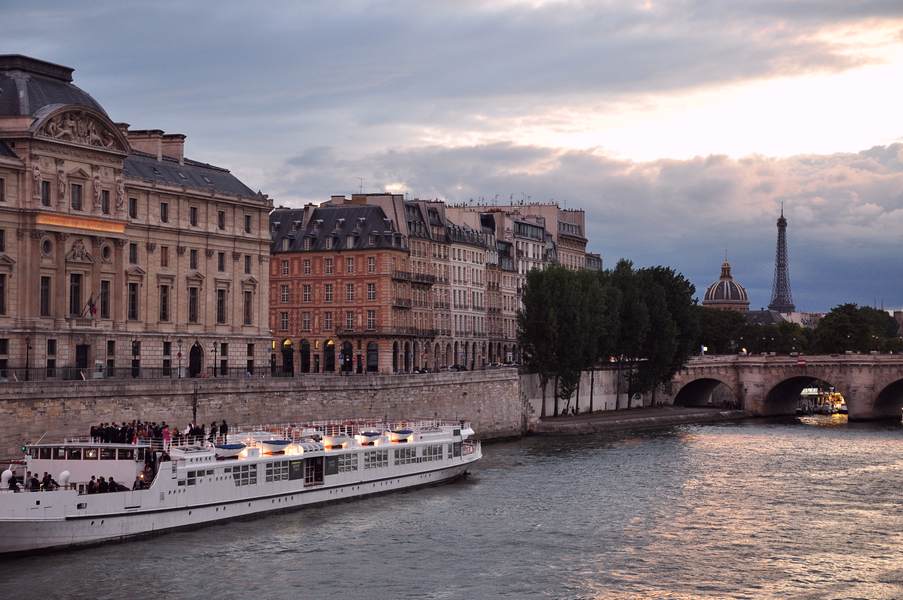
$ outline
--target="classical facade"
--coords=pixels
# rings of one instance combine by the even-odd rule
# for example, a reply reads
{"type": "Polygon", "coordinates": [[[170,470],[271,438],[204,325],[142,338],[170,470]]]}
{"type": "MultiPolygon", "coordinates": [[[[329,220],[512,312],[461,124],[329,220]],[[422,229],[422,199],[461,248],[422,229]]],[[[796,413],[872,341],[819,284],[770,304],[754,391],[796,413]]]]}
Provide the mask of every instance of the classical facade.
{"type": "Polygon", "coordinates": [[[272,234],[272,260],[270,272],[270,321],[273,332],[274,367],[283,374],[316,373],[411,372],[416,366],[432,332],[417,328],[412,311],[414,287],[412,283],[409,242],[381,207],[358,202],[345,202],[335,198],[320,206],[309,205],[301,209],[278,208],[269,215],[272,234]]]}
{"type": "Polygon", "coordinates": [[[16,378],[213,375],[229,369],[256,372],[269,360],[268,302],[269,235],[267,217],[272,201],[247,187],[227,170],[184,157],[184,135],[154,130],[130,130],[126,123],[114,123],[95,99],[71,83],[73,69],[22,56],[0,56],[0,330],[0,372],[16,378]]]}

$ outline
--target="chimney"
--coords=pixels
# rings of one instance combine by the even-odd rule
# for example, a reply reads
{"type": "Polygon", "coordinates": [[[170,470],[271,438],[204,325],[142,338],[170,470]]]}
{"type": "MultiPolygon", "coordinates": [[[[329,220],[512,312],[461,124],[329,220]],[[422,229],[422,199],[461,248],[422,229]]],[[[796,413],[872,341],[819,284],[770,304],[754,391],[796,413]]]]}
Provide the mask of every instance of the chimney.
{"type": "Polygon", "coordinates": [[[153,130],[134,130],[128,131],[128,142],[133,149],[155,156],[159,162],[162,158],[162,145],[163,131],[155,129],[153,130]]]}
{"type": "Polygon", "coordinates": [[[328,204],[338,206],[345,204],[347,202],[347,198],[343,195],[331,195],[330,200],[328,204]]]}
{"type": "Polygon", "coordinates": [[[180,164],[184,164],[184,142],[187,136],[183,134],[163,134],[161,140],[161,152],[163,156],[177,160],[180,164]]]}

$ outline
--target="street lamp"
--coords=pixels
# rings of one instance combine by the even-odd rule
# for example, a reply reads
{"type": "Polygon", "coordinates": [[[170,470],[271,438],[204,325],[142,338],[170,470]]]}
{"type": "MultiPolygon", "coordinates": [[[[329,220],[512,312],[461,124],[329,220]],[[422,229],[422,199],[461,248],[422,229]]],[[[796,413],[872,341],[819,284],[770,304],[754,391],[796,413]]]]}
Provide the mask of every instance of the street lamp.
{"type": "Polygon", "coordinates": [[[30,336],[26,336],[25,340],[26,346],[25,368],[25,372],[24,377],[27,382],[29,380],[29,376],[31,341],[30,336]]]}
{"type": "Polygon", "coordinates": [[[212,345],[213,346],[212,350],[213,350],[214,359],[213,364],[213,376],[216,377],[217,375],[217,343],[214,341],[212,345]]]}
{"type": "Polygon", "coordinates": [[[181,379],[182,377],[182,364],[181,366],[182,358],[182,353],[183,343],[182,339],[178,339],[178,351],[177,355],[178,361],[178,378],[181,379]]]}

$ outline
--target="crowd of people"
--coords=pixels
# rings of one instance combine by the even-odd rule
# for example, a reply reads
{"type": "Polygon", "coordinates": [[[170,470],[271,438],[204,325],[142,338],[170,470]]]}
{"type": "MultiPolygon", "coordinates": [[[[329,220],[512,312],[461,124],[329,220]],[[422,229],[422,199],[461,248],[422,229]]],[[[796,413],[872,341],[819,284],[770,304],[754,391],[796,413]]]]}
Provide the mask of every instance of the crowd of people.
{"type": "Polygon", "coordinates": [[[51,491],[59,488],[59,485],[48,472],[44,472],[41,480],[37,479],[37,472],[33,473],[31,471],[27,471],[21,485],[14,474],[9,481],[9,489],[15,492],[24,491],[28,492],[51,491]]]}
{"type": "Polygon", "coordinates": [[[224,418],[218,425],[216,421],[211,422],[209,428],[202,423],[190,423],[183,429],[171,427],[165,422],[144,422],[140,420],[118,423],[101,423],[90,427],[89,435],[93,442],[103,443],[136,444],[140,442],[145,442],[150,444],[152,448],[167,450],[173,445],[200,444],[206,440],[211,443],[227,443],[229,428],[224,418]]]}

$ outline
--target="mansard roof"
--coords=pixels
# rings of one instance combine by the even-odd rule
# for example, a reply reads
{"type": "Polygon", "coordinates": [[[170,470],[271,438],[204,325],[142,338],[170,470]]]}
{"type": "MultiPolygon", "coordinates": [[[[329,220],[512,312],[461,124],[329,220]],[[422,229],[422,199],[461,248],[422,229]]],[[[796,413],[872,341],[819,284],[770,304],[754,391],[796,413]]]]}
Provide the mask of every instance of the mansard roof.
{"type": "Polygon", "coordinates": [[[154,156],[133,150],[125,159],[123,169],[126,177],[130,178],[207,191],[212,189],[220,193],[251,198],[257,195],[226,169],[208,164],[184,158],[184,164],[180,164],[176,159],[165,157],[160,161],[154,156]]]}
{"type": "Polygon", "coordinates": [[[55,105],[75,105],[89,108],[106,115],[102,106],[87,93],[71,83],[73,69],[67,67],[21,55],[0,55],[0,116],[33,116],[44,107],[55,105]]]}
{"type": "Polygon", "coordinates": [[[301,209],[278,208],[270,214],[270,226],[273,252],[296,251],[305,251],[304,238],[310,239],[309,251],[372,249],[394,249],[407,252],[408,246],[407,241],[379,206],[369,205],[340,205],[301,209]],[[304,225],[305,210],[312,211],[308,223],[304,225]],[[327,249],[327,241],[331,237],[331,247],[327,249]],[[288,240],[286,249],[283,240],[288,240]],[[349,236],[353,242],[349,246],[349,236]]]}

